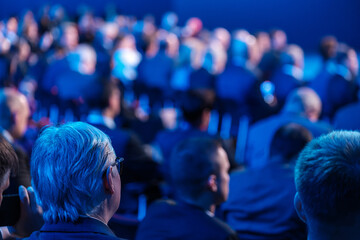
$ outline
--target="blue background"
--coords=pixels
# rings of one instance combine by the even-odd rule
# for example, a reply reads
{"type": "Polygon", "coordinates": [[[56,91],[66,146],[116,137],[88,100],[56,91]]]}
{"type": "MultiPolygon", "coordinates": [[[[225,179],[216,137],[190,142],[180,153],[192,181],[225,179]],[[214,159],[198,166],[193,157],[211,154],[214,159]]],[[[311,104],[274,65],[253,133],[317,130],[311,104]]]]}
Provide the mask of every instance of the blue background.
{"type": "Polygon", "coordinates": [[[210,29],[220,26],[226,27],[231,30],[237,28],[244,28],[253,33],[260,30],[269,30],[273,28],[282,28],[288,35],[289,42],[298,44],[306,50],[310,51],[317,50],[318,44],[322,36],[329,34],[335,35],[339,40],[348,44],[360,50],[360,0],[237,0],[134,0],[122,0],[116,1],[112,0],[90,1],[66,0],[61,1],[25,0],[0,0],[0,18],[8,17],[13,14],[19,14],[24,7],[36,10],[45,3],[60,3],[67,8],[68,12],[75,12],[77,6],[82,4],[91,5],[97,14],[101,14],[105,6],[111,3],[115,5],[120,9],[122,13],[134,15],[138,17],[142,17],[146,14],[150,13],[154,15],[158,23],[163,13],[170,10],[174,11],[179,14],[180,25],[183,25],[188,18],[193,16],[200,17],[203,21],[205,26],[210,29]]]}

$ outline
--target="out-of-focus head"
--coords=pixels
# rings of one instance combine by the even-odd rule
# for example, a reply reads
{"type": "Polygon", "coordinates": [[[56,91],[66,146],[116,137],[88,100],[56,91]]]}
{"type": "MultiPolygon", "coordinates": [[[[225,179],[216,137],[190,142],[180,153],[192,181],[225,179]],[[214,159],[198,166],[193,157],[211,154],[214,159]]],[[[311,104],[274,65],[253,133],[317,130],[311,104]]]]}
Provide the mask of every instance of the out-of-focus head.
{"type": "Polygon", "coordinates": [[[14,150],[10,144],[5,138],[0,135],[0,206],[1,204],[3,191],[7,189],[8,188],[10,183],[9,180],[10,174],[15,172],[17,170],[18,164],[18,159],[16,154],[14,150]]]}
{"type": "Polygon", "coordinates": [[[192,37],[197,35],[198,34],[199,34],[203,27],[203,23],[202,23],[201,19],[195,17],[191,17],[193,18],[188,19],[185,26],[183,30],[183,36],[186,37],[192,37]]]}
{"type": "Polygon", "coordinates": [[[270,50],[271,46],[271,42],[269,34],[266,32],[258,32],[256,35],[257,43],[259,50],[261,54],[261,56],[266,52],[270,50]]]}
{"type": "Polygon", "coordinates": [[[229,47],[231,39],[231,35],[230,35],[229,31],[224,28],[215,28],[213,32],[213,37],[219,41],[220,41],[221,44],[226,52],[229,47]]]}
{"type": "Polygon", "coordinates": [[[27,129],[28,123],[28,119],[30,115],[30,111],[28,102],[25,96],[21,93],[15,89],[9,88],[4,88],[0,90],[0,126],[4,129],[8,131],[15,140],[22,137],[27,129]]]}
{"type": "Polygon", "coordinates": [[[175,188],[178,192],[180,198],[196,200],[204,196],[204,194],[211,197],[212,204],[219,204],[227,200],[229,189],[229,178],[228,171],[230,166],[226,153],[219,143],[216,140],[208,138],[196,138],[192,139],[189,139],[179,144],[172,153],[170,165],[171,177],[175,188]]]}
{"type": "Polygon", "coordinates": [[[310,88],[306,87],[302,87],[292,91],[288,96],[283,110],[285,112],[292,113],[300,115],[309,119],[309,120],[314,122],[318,120],[321,113],[322,108],[322,104],[320,99],[316,92],[310,88]]]}
{"type": "Polygon", "coordinates": [[[242,61],[246,62],[248,61],[254,65],[258,63],[260,59],[260,55],[259,48],[257,44],[257,40],[255,37],[245,30],[238,30],[233,33],[233,38],[231,48],[233,57],[237,59],[237,61],[242,61]]]}
{"type": "MultiPolygon", "coordinates": [[[[315,234],[319,237],[336,232],[337,235],[331,235],[333,239],[351,239],[357,239],[359,234],[353,235],[354,233],[359,231],[360,219],[360,167],[360,133],[351,131],[335,131],[315,139],[310,142],[301,153],[297,162],[295,172],[295,180],[298,193],[295,198],[295,206],[300,217],[307,222],[309,229],[309,233],[315,234]]],[[[331,239],[325,237],[320,239],[331,239]]]]}
{"type": "Polygon", "coordinates": [[[289,44],[285,49],[285,54],[289,56],[290,64],[302,69],[304,68],[304,53],[300,46],[293,44],[289,44]]]}
{"type": "Polygon", "coordinates": [[[61,34],[60,45],[67,50],[73,50],[78,46],[79,42],[79,33],[76,24],[71,22],[66,22],[68,23],[64,23],[61,28],[61,34]]]}
{"type": "Polygon", "coordinates": [[[220,41],[215,39],[208,44],[208,47],[204,55],[202,67],[206,69],[209,73],[216,75],[222,73],[225,68],[227,61],[227,54],[220,41]]]}
{"type": "Polygon", "coordinates": [[[81,44],[76,47],[76,49],[69,55],[69,59],[71,63],[70,66],[75,71],[77,71],[81,73],[81,74],[85,74],[90,75],[94,73],[96,69],[97,56],[95,51],[93,47],[87,44],[81,44]]]}
{"type": "Polygon", "coordinates": [[[287,36],[285,32],[279,29],[275,29],[270,32],[271,43],[272,49],[277,50],[275,51],[280,51],[284,49],[286,47],[287,43],[287,36]]]}
{"type": "Polygon", "coordinates": [[[96,216],[102,216],[106,212],[108,217],[102,217],[106,223],[116,211],[120,202],[120,177],[115,165],[116,156],[108,136],[96,128],[88,124],[81,122],[76,122],[54,127],[56,126],[44,128],[36,141],[32,152],[31,161],[31,168],[32,184],[34,188],[44,212],[43,217],[46,222],[56,222],[60,221],[73,222],[77,220],[81,215],[96,216]]]}
{"type": "Polygon", "coordinates": [[[175,27],[177,27],[176,26],[178,22],[178,16],[173,12],[168,12],[166,13],[165,13],[162,19],[161,26],[164,29],[168,31],[169,31],[175,27]]]}
{"type": "Polygon", "coordinates": [[[277,160],[277,158],[283,162],[280,162],[285,164],[289,163],[293,163],[296,159],[298,155],[308,142],[310,142],[312,138],[312,135],[310,131],[304,127],[298,124],[291,123],[285,125],[278,129],[273,137],[270,148],[270,158],[277,160]]]}
{"type": "Polygon", "coordinates": [[[66,14],[65,11],[64,7],[59,4],[56,4],[52,6],[51,7],[49,10],[49,17],[51,22],[55,25],[61,23],[64,19],[66,14]]]}
{"type": "Polygon", "coordinates": [[[359,69],[359,65],[357,55],[354,49],[349,47],[345,44],[339,44],[338,47],[335,57],[335,62],[340,66],[347,68],[351,75],[350,78],[354,78],[357,77],[359,69]]]}
{"type": "Polygon", "coordinates": [[[7,20],[6,25],[7,31],[10,32],[17,33],[18,29],[18,21],[16,17],[11,17],[7,20]]]}
{"type": "Polygon", "coordinates": [[[203,130],[207,129],[209,123],[210,111],[212,110],[214,102],[214,93],[210,91],[203,90],[203,91],[198,90],[196,91],[188,91],[182,100],[181,107],[183,114],[185,120],[192,125],[199,128],[203,130]]]}
{"type": "Polygon", "coordinates": [[[115,118],[119,113],[120,115],[121,107],[121,92],[117,84],[112,81],[108,81],[103,85],[102,89],[101,94],[97,100],[96,98],[98,107],[103,111],[107,111],[106,112],[111,115],[108,117],[115,118]]]}
{"type": "Polygon", "coordinates": [[[326,36],[321,39],[321,40],[319,48],[320,53],[324,60],[325,61],[335,57],[338,44],[337,39],[333,36],[326,36]]]}

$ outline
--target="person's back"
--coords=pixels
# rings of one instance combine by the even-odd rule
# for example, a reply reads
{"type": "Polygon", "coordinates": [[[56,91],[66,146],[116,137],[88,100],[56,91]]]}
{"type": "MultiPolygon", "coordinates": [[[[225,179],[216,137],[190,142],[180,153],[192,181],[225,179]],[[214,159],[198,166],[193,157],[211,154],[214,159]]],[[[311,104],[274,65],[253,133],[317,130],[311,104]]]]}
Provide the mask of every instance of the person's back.
{"type": "Polygon", "coordinates": [[[360,120],[359,122],[360,116],[360,102],[356,102],[356,103],[349,104],[339,109],[336,113],[334,117],[333,122],[334,129],[343,130],[360,130],[360,120]]]}
{"type": "Polygon", "coordinates": [[[171,239],[180,239],[184,240],[201,239],[213,240],[228,239],[236,239],[234,236],[229,238],[228,234],[233,234],[233,230],[226,224],[220,220],[214,217],[211,217],[199,207],[181,202],[177,202],[170,200],[162,200],[152,204],[148,209],[147,216],[140,225],[136,238],[137,240],[146,239],[150,240],[171,239]]]}
{"type": "Polygon", "coordinates": [[[240,239],[275,239],[279,240],[284,239],[306,239],[306,233],[305,224],[299,219],[293,206],[293,198],[296,192],[294,180],[293,167],[294,162],[298,154],[309,140],[311,140],[311,133],[303,127],[297,124],[289,124],[282,127],[275,133],[271,145],[271,151],[268,163],[263,168],[241,170],[232,172],[230,176],[230,185],[229,198],[221,207],[226,222],[237,232],[240,239]]]}

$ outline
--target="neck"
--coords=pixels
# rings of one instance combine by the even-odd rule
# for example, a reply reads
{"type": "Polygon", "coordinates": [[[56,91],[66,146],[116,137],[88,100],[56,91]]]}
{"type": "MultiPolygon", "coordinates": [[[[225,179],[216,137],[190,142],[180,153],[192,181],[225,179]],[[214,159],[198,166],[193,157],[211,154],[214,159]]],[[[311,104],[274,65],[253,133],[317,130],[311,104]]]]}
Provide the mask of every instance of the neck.
{"type": "Polygon", "coordinates": [[[105,200],[91,212],[85,215],[88,217],[93,218],[102,222],[106,225],[107,225],[114,213],[115,212],[112,212],[108,206],[108,202],[107,199],[105,200]]]}
{"type": "Polygon", "coordinates": [[[355,240],[359,239],[360,233],[360,228],[359,224],[338,224],[334,225],[318,224],[311,224],[314,226],[309,226],[308,233],[308,240],[340,240],[344,239],[351,240],[355,240]]]}

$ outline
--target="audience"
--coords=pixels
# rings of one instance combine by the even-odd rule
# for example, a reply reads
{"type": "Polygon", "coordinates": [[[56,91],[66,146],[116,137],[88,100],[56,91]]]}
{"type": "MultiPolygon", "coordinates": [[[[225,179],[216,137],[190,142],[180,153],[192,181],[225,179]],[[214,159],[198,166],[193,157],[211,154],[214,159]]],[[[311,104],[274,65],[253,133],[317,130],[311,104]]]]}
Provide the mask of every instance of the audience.
{"type": "MultiPolygon", "coordinates": [[[[124,190],[133,183],[147,184],[155,182],[157,190],[139,187],[140,192],[159,197],[156,191],[163,188],[163,197],[172,196],[159,181],[158,166],[167,184],[173,184],[170,153],[180,142],[191,137],[209,137],[220,141],[222,148],[214,147],[225,151],[231,169],[244,164],[245,170],[232,175],[234,179],[252,173],[247,184],[256,184],[259,179],[272,184],[273,189],[288,190],[281,217],[270,223],[276,224],[284,219],[283,228],[273,227],[268,233],[265,226],[259,234],[282,236],[292,226],[301,228],[293,214],[289,199],[294,192],[290,173],[284,182],[275,182],[282,174],[273,177],[269,172],[291,172],[291,164],[275,163],[275,155],[281,155],[271,141],[279,136],[274,134],[288,124],[298,124],[308,129],[315,138],[334,129],[359,129],[357,116],[358,64],[355,50],[331,36],[324,37],[320,44],[320,53],[323,58],[323,65],[315,79],[304,79],[304,53],[300,47],[289,42],[285,32],[279,29],[253,34],[243,29],[234,29],[231,35],[227,29],[219,27],[211,31],[206,28],[201,19],[193,17],[182,22],[174,12],[165,14],[160,26],[155,25],[155,18],[150,15],[140,19],[107,9],[105,15],[100,17],[88,8],[79,9],[75,15],[68,14],[60,4],[41,7],[38,13],[27,9],[20,15],[0,20],[0,133],[15,150],[19,163],[17,176],[10,175],[10,186],[3,194],[15,194],[20,191],[21,204],[25,207],[35,203],[32,191],[19,186],[29,187],[31,182],[29,164],[30,155],[36,138],[42,126],[80,120],[88,122],[108,134],[114,148],[108,147],[97,156],[91,154],[87,163],[93,162],[107,152],[112,157],[101,161],[101,166],[92,170],[99,173],[99,168],[106,168],[114,157],[113,152],[127,160],[127,170],[122,178],[122,186],[110,183],[118,176],[112,172],[97,180],[87,181],[75,174],[71,179],[72,185],[68,184],[72,169],[68,166],[56,167],[58,174],[65,173],[47,185],[54,188],[43,190],[45,178],[38,178],[42,170],[44,175],[50,165],[37,165],[42,151],[56,151],[48,144],[61,144],[57,142],[50,143],[44,136],[60,136],[54,133],[69,129],[78,129],[67,137],[75,137],[88,132],[92,137],[101,136],[98,141],[109,143],[107,138],[83,122],[45,129],[34,147],[32,178],[45,211],[46,232],[36,232],[33,237],[49,237],[49,229],[65,228],[74,230],[83,225],[94,224],[96,228],[113,236],[107,227],[92,218],[99,218],[106,223],[117,209],[118,193],[122,188],[124,204],[128,198],[124,190]],[[84,192],[80,195],[73,195],[76,199],[69,211],[66,192],[53,192],[63,187],[73,191],[80,183],[84,192]],[[97,198],[87,201],[91,182],[97,182],[97,198]],[[152,143],[152,148],[141,143],[138,139],[145,143],[152,143]],[[58,206],[58,202],[65,202],[64,206],[58,206]],[[83,182],[73,185],[76,179],[83,182]],[[70,222],[81,222],[79,226],[70,222]],[[58,197],[59,201],[48,197],[58,197]],[[184,27],[178,24],[185,21],[184,27]],[[53,213],[59,210],[60,216],[53,213]]],[[[174,203],[161,203],[172,211],[182,213],[184,207],[194,210],[181,200],[174,203]]],[[[226,218],[241,235],[243,231],[236,228],[229,210],[226,218]]],[[[254,203],[262,211],[267,208],[265,200],[254,203]]],[[[27,236],[30,231],[16,230],[14,236],[27,236]]],[[[4,228],[3,238],[11,237],[11,228],[4,228]]],[[[231,181],[231,189],[241,189],[242,184],[231,181]]],[[[157,210],[151,210],[145,223],[149,223],[157,210]]],[[[117,213],[129,210],[129,205],[123,204],[117,213]]],[[[228,235],[232,238],[235,234],[221,223],[228,235]]],[[[57,162],[68,162],[71,153],[66,152],[66,157],[57,162]]],[[[218,191],[209,186],[206,196],[218,191]]],[[[255,228],[257,224],[254,217],[248,224],[255,228]]],[[[289,150],[298,145],[288,140],[289,150]]],[[[230,190],[230,200],[237,194],[236,190],[230,190]]],[[[60,237],[73,235],[59,232],[54,234],[60,237]]],[[[204,220],[203,210],[195,215],[204,220]]],[[[49,163],[60,156],[50,155],[49,163]]],[[[243,202],[236,207],[248,208],[243,202]]],[[[84,171],[90,168],[78,163],[84,171]]],[[[304,232],[300,230],[297,237],[302,238],[304,232]]],[[[214,217],[205,221],[218,222],[214,217]]],[[[201,172],[195,167],[194,176],[201,172]]],[[[139,202],[130,200],[134,207],[139,202]]],[[[261,194],[266,187],[255,192],[261,194]]],[[[91,234],[84,231],[81,236],[91,234]]],[[[215,172],[222,170],[217,166],[215,172]]],[[[154,199],[147,199],[150,204],[154,199]]]]}
{"type": "Polygon", "coordinates": [[[31,158],[31,171],[33,186],[43,211],[43,216],[45,223],[41,230],[33,233],[29,239],[118,239],[107,225],[113,215],[119,207],[121,194],[121,183],[120,176],[122,169],[122,159],[116,156],[108,136],[96,128],[86,123],[76,122],[54,127],[46,127],[41,133],[35,144],[31,158]]]}
{"type": "Polygon", "coordinates": [[[215,206],[227,200],[229,188],[228,189],[229,177],[228,172],[230,166],[225,152],[219,143],[211,139],[205,138],[195,138],[182,142],[177,146],[172,154],[170,171],[173,184],[177,194],[177,201],[166,200],[153,203],[149,209],[147,215],[140,225],[135,239],[208,239],[206,240],[214,239],[218,240],[223,239],[237,239],[235,232],[230,227],[220,220],[214,217],[215,206]]]}
{"type": "Polygon", "coordinates": [[[297,162],[295,170],[295,180],[297,192],[295,196],[295,207],[299,216],[308,225],[308,239],[311,240],[359,239],[360,231],[360,223],[359,218],[360,206],[358,200],[360,196],[359,187],[360,181],[359,174],[360,136],[359,132],[345,131],[335,131],[327,135],[325,135],[313,140],[301,153],[297,162]]]}

